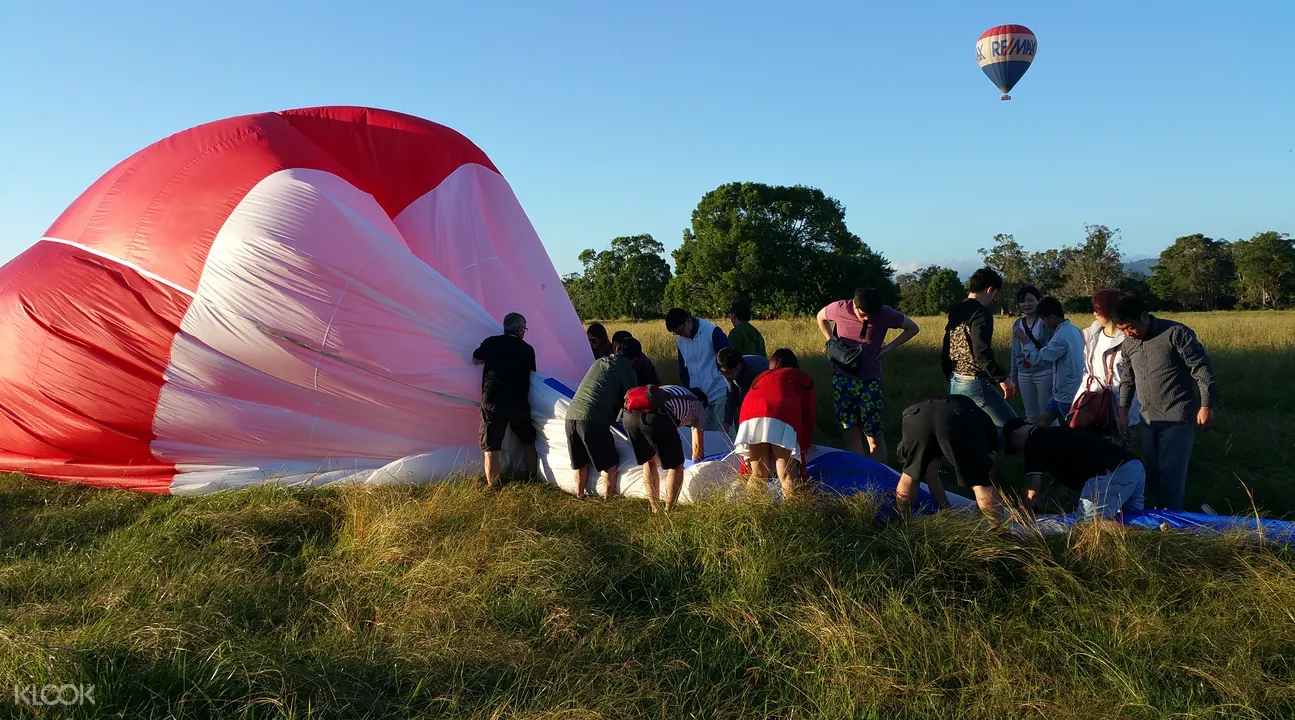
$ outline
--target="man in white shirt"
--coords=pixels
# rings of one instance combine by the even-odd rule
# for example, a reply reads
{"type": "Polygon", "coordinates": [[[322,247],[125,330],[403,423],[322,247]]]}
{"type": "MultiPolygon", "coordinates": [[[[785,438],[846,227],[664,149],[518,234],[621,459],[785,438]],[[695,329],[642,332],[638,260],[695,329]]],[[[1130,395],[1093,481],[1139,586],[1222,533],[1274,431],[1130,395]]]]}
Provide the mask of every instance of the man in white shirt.
{"type": "Polygon", "coordinates": [[[1024,355],[1030,363],[1051,363],[1053,368],[1053,383],[1052,396],[1035,423],[1041,427],[1050,426],[1067,415],[1085,371],[1084,337],[1082,331],[1066,319],[1060,301],[1053,297],[1046,297],[1038,303],[1036,314],[1053,333],[1052,337],[1044,347],[1038,348],[1027,342],[1022,329],[1018,325],[1014,330],[1017,339],[1022,342],[1024,355]]]}
{"type": "Polygon", "coordinates": [[[721,349],[732,346],[723,330],[706,320],[695,316],[680,308],[673,308],[666,314],[665,323],[667,331],[675,336],[680,378],[680,384],[687,388],[698,387],[707,395],[709,413],[704,430],[720,431],[722,427],[727,401],[727,382],[719,372],[716,362],[716,355],[721,349]]]}

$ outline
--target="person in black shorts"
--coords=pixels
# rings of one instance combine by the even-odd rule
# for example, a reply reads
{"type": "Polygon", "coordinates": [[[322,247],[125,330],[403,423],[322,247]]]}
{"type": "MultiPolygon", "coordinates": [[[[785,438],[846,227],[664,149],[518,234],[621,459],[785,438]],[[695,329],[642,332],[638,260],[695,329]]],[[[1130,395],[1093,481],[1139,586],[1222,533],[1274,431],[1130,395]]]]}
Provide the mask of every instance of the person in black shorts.
{"type": "Polygon", "coordinates": [[[525,317],[519,313],[509,313],[503,320],[503,334],[486,338],[473,353],[473,363],[483,365],[480,434],[480,446],[485,455],[485,469],[488,486],[495,490],[500,487],[500,465],[499,454],[507,431],[510,427],[523,446],[527,473],[532,479],[539,473],[535,446],[536,434],[529,403],[530,374],[537,369],[534,349],[524,341],[527,325],[525,317]]]}
{"type": "Polygon", "coordinates": [[[901,441],[897,452],[902,471],[896,490],[896,504],[901,514],[910,512],[921,482],[924,478],[939,508],[946,508],[950,506],[938,474],[941,460],[952,465],[959,485],[973,490],[979,507],[986,517],[996,521],[1002,502],[1001,495],[995,485],[996,476],[995,467],[1000,444],[999,431],[992,418],[969,397],[951,394],[933,397],[913,404],[903,412],[901,441]]]}
{"type": "Polygon", "coordinates": [[[621,417],[635,454],[636,462],[643,466],[648,498],[653,514],[659,510],[660,478],[657,462],[667,473],[667,495],[665,507],[666,511],[673,510],[681,491],[685,458],[679,428],[689,426],[692,430],[692,458],[695,463],[704,457],[704,427],[708,418],[707,411],[708,401],[704,392],[698,388],[689,389],[678,385],[657,386],[652,385],[645,387],[656,409],[644,411],[624,410],[621,417]]]}
{"type": "Polygon", "coordinates": [[[622,408],[626,393],[637,385],[637,377],[634,369],[625,356],[629,341],[612,342],[612,354],[596,359],[590,367],[567,406],[565,430],[572,468],[575,473],[577,497],[583,498],[587,496],[590,463],[604,477],[604,497],[610,499],[619,495],[619,452],[611,430],[622,408]]]}

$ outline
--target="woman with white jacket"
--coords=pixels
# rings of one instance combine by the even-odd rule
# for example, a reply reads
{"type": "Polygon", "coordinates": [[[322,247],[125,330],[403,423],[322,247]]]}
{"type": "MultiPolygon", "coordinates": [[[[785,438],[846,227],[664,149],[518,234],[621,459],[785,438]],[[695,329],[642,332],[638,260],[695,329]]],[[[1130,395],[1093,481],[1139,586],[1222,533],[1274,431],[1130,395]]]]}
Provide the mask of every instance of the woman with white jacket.
{"type": "Polygon", "coordinates": [[[1045,409],[1053,391],[1053,363],[1037,360],[1032,363],[1026,356],[1026,349],[1017,336],[1016,329],[1020,327],[1035,350],[1043,348],[1052,337],[1052,332],[1036,314],[1037,305],[1044,295],[1034,286],[1026,285],[1019,289],[1016,296],[1017,306],[1022,315],[1013,323],[1011,346],[1011,365],[1010,378],[1020,391],[1026,421],[1033,425],[1045,409]]]}
{"type": "MultiPolygon", "coordinates": [[[[1077,401],[1087,388],[1094,391],[1109,385],[1113,395],[1112,406],[1117,408],[1120,389],[1123,379],[1120,371],[1121,357],[1121,348],[1126,336],[1118,330],[1110,317],[1111,310],[1123,293],[1115,289],[1103,289],[1092,296],[1094,321],[1090,327],[1084,331],[1085,369],[1075,396],[1077,401]]],[[[1138,421],[1140,404],[1135,391],[1130,412],[1130,430],[1138,421]]],[[[1131,435],[1122,438],[1116,430],[1106,438],[1126,448],[1131,447],[1131,435]]]]}

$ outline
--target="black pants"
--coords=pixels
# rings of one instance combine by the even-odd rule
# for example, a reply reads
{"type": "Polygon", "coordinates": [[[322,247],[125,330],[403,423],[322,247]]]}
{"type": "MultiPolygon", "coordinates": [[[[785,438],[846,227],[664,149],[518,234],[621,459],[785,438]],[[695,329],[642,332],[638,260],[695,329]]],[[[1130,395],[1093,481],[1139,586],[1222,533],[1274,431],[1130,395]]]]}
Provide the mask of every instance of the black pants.
{"type": "Polygon", "coordinates": [[[536,433],[529,406],[507,407],[481,405],[480,446],[484,452],[500,451],[507,429],[511,428],[523,445],[533,445],[536,440],[536,433]]]}
{"type": "Polygon", "coordinates": [[[684,451],[678,428],[673,419],[666,412],[624,412],[623,423],[632,444],[637,462],[641,465],[646,463],[654,457],[659,457],[661,468],[668,469],[680,467],[684,464],[684,451]]]}
{"type": "Polygon", "coordinates": [[[992,485],[989,475],[997,448],[997,429],[991,417],[966,396],[945,396],[922,401],[912,405],[903,412],[902,437],[897,453],[902,472],[919,481],[923,480],[926,471],[933,460],[941,457],[953,466],[960,486],[967,487],[992,485]]]}

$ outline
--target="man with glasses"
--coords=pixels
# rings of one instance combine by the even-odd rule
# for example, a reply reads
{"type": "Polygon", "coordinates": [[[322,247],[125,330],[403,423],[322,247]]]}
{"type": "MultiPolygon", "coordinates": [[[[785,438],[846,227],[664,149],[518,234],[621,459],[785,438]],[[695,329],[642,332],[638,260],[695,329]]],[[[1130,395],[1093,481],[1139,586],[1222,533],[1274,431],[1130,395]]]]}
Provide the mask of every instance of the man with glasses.
{"type": "Polygon", "coordinates": [[[1120,385],[1118,425],[1121,435],[1128,435],[1130,411],[1135,393],[1140,402],[1141,449],[1146,465],[1146,483],[1155,501],[1153,507],[1180,511],[1183,507],[1187,472],[1197,429],[1206,430],[1215,425],[1214,407],[1217,400],[1216,380],[1210,357],[1193,330],[1184,324],[1150,314],[1141,300],[1134,296],[1124,296],[1115,303],[1111,317],[1119,331],[1127,335],[1122,347],[1120,372],[1125,381],[1120,385]]]}
{"type": "Polygon", "coordinates": [[[719,351],[732,345],[724,331],[709,321],[694,316],[680,308],[672,308],[666,315],[665,324],[668,331],[675,336],[681,386],[688,387],[699,387],[706,395],[709,403],[706,430],[720,432],[727,405],[727,385],[716,364],[716,357],[719,351]]]}
{"type": "Polygon", "coordinates": [[[736,421],[740,414],[742,402],[756,376],[769,369],[769,359],[762,355],[740,354],[735,347],[721,349],[716,356],[716,364],[726,383],[726,406],[722,422],[722,431],[731,437],[735,434],[736,421]]]}
{"type": "Polygon", "coordinates": [[[507,431],[510,427],[523,445],[526,469],[532,479],[538,474],[538,465],[535,445],[536,435],[529,404],[530,374],[537,369],[534,349],[524,340],[527,330],[526,318],[519,313],[509,313],[503,320],[503,334],[486,338],[473,353],[473,363],[483,365],[481,403],[480,446],[485,456],[485,469],[488,486],[492,489],[500,488],[500,452],[507,431]]]}

